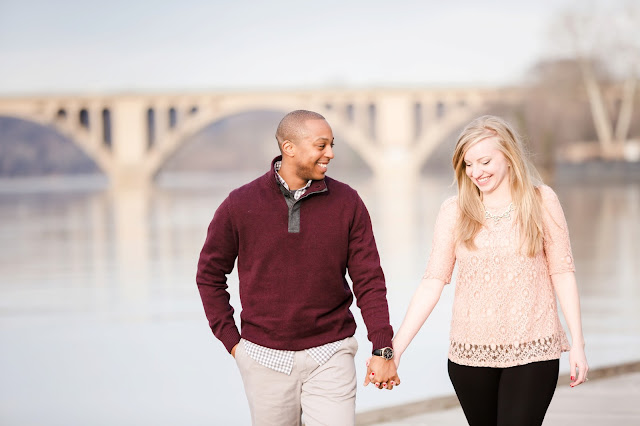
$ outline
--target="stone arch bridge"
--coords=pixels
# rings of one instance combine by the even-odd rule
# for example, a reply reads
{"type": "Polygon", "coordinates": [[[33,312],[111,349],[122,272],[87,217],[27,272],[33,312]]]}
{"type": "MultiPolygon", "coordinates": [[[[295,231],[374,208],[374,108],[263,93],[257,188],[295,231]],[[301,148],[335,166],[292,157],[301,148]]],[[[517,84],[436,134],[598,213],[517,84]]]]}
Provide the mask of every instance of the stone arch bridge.
{"type": "Polygon", "coordinates": [[[114,186],[143,186],[149,184],[164,163],[184,141],[213,122],[234,114],[254,110],[280,110],[284,113],[296,109],[307,109],[319,112],[325,116],[334,130],[364,159],[376,176],[387,176],[391,173],[407,176],[415,174],[436,146],[447,135],[486,110],[492,102],[517,102],[522,96],[518,89],[360,89],[288,91],[143,94],[18,97],[0,98],[0,115],[18,118],[48,126],[67,136],[98,164],[114,186]]]}

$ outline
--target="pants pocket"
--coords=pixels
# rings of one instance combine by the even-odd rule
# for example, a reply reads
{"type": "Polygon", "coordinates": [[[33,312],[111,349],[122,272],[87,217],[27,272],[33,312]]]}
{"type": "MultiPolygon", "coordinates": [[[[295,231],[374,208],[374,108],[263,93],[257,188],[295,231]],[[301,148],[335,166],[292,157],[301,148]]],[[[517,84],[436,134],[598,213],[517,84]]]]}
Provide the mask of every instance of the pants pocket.
{"type": "Polygon", "coordinates": [[[345,342],[346,346],[351,354],[355,356],[358,350],[359,346],[358,342],[356,338],[352,336],[352,337],[347,338],[345,342]]]}
{"type": "Polygon", "coordinates": [[[236,348],[235,355],[234,359],[239,368],[243,360],[246,354],[246,353],[243,340],[242,341],[241,339],[236,348]]]}

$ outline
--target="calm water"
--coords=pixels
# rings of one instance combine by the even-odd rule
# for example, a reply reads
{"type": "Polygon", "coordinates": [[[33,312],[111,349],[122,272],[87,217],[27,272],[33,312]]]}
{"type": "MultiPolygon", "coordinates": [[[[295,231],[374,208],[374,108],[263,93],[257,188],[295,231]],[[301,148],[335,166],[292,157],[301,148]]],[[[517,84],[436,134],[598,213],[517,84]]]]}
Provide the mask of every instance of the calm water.
{"type": "MultiPolygon", "coordinates": [[[[209,331],[194,280],[197,259],[211,215],[229,190],[248,180],[240,176],[228,179],[226,185],[155,189],[152,193],[88,190],[76,182],[64,182],[45,192],[35,191],[27,184],[13,191],[0,192],[0,425],[171,425],[250,424],[248,410],[235,363],[209,331]]],[[[640,182],[614,185],[554,185],[564,207],[570,229],[582,301],[587,353],[592,368],[640,359],[640,182]]],[[[397,188],[380,187],[364,179],[347,179],[361,194],[370,210],[388,284],[392,323],[397,330],[425,264],[431,241],[432,227],[441,201],[453,192],[447,179],[425,177],[418,183],[397,188]]],[[[453,285],[448,287],[428,322],[404,356],[400,372],[404,385],[391,392],[359,387],[358,411],[453,393],[445,371],[453,285]]],[[[356,358],[360,383],[364,375],[364,362],[371,348],[355,305],[352,309],[360,321],[357,336],[361,348],[356,358]]],[[[237,276],[231,276],[232,303],[238,307],[237,276]]],[[[560,369],[567,371],[566,355],[560,369]]]]}

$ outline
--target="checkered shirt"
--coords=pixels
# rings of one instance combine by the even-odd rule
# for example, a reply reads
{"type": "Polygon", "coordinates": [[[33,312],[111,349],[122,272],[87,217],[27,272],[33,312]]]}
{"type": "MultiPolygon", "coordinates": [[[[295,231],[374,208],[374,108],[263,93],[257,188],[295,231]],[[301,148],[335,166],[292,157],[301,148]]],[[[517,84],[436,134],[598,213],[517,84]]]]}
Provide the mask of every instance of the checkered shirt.
{"type": "Polygon", "coordinates": [[[304,187],[294,191],[291,191],[288,185],[283,178],[279,175],[278,171],[280,170],[281,165],[281,161],[277,161],[274,165],[275,172],[277,179],[282,186],[286,189],[292,193],[295,200],[299,200],[310,186],[313,183],[310,179],[304,187]]]}
{"type": "MultiPolygon", "coordinates": [[[[295,351],[281,350],[277,350],[261,346],[242,338],[242,342],[247,353],[253,360],[266,367],[289,375],[293,369],[295,351]]],[[[305,350],[307,354],[313,358],[320,366],[328,361],[338,349],[345,339],[341,340],[305,350]]]]}
{"type": "MultiPolygon", "coordinates": [[[[242,338],[245,350],[250,357],[261,365],[279,372],[289,375],[293,369],[295,351],[279,350],[269,348],[261,346],[242,338]]],[[[338,349],[344,340],[341,340],[305,350],[320,366],[328,361],[338,349]]],[[[295,191],[291,191],[284,179],[280,176],[278,172],[281,166],[281,161],[277,161],[274,165],[275,172],[277,179],[282,186],[293,194],[294,200],[299,200],[310,186],[313,180],[308,181],[306,186],[295,191]]]]}

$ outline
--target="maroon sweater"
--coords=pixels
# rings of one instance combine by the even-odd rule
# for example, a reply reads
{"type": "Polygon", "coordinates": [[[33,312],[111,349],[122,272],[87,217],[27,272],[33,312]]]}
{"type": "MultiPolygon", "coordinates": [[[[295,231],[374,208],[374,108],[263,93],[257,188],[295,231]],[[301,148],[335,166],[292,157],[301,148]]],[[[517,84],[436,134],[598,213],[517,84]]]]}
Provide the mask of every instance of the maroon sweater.
{"type": "Polygon", "coordinates": [[[206,315],[213,332],[229,352],[240,340],[227,290],[226,275],[231,272],[237,257],[241,304],[241,322],[242,337],[254,343],[274,349],[297,351],[339,340],[354,335],[356,325],[350,308],[354,292],[374,349],[390,346],[393,333],[389,320],[385,281],[378,254],[367,209],[355,190],[344,184],[328,177],[321,181],[314,181],[294,207],[299,209],[299,232],[291,232],[289,208],[276,179],[272,164],[271,170],[261,177],[231,192],[218,208],[209,226],[206,240],[200,256],[196,279],[206,315]],[[347,269],[353,285],[353,294],[346,280],[347,269]]]}

